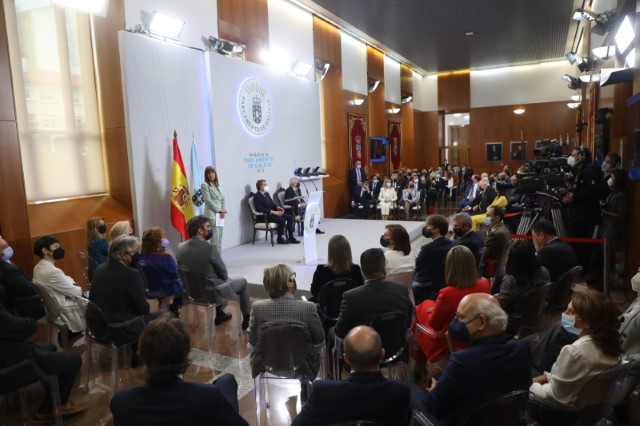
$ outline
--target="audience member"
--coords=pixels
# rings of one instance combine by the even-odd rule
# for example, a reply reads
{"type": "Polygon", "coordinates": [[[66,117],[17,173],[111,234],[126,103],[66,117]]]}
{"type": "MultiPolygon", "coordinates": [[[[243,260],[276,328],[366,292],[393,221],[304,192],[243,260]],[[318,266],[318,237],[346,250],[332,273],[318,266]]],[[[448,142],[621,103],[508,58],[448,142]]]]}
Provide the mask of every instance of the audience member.
{"type": "Polygon", "coordinates": [[[237,383],[231,374],[224,374],[212,383],[185,382],[182,377],[189,365],[190,340],[189,335],[182,322],[175,318],[163,316],[147,324],[140,338],[139,349],[146,364],[146,385],[126,389],[117,393],[110,402],[115,426],[160,424],[173,425],[183,424],[192,426],[199,425],[227,425],[248,426],[247,422],[238,414],[237,383]]]}
{"type": "Polygon", "coordinates": [[[277,224],[278,239],[277,240],[278,244],[286,244],[288,243],[297,244],[300,242],[294,237],[295,227],[294,218],[290,215],[285,213],[283,208],[276,206],[268,192],[267,180],[260,179],[256,183],[257,194],[253,198],[256,211],[260,212],[266,215],[269,222],[273,222],[277,224]],[[285,224],[288,231],[288,239],[284,238],[285,224]]]}
{"type": "Polygon", "coordinates": [[[498,300],[487,294],[478,293],[465,296],[460,302],[456,314],[449,327],[449,335],[456,341],[472,343],[470,348],[453,353],[441,377],[437,381],[434,377],[426,394],[416,386],[412,386],[412,406],[425,412],[429,416],[434,417],[444,426],[462,424],[463,420],[478,407],[484,403],[513,391],[529,389],[532,381],[530,375],[531,355],[527,343],[519,340],[508,340],[502,335],[507,325],[507,315],[499,306],[498,300]]]}
{"type": "Polygon", "coordinates": [[[385,230],[380,240],[381,245],[387,249],[384,253],[387,263],[387,278],[403,273],[410,273],[415,271],[415,259],[411,254],[411,245],[409,235],[405,228],[399,224],[390,224],[385,226],[385,230]]]}
{"type": "MultiPolygon", "coordinates": [[[[448,341],[442,337],[448,330],[449,325],[455,316],[458,305],[464,296],[474,293],[489,293],[490,285],[486,279],[478,279],[476,263],[474,256],[469,249],[463,246],[457,246],[448,251],[446,258],[445,275],[447,286],[441,289],[435,302],[427,299],[416,307],[416,322],[425,326],[435,332],[436,336],[428,335],[418,332],[416,340],[422,352],[426,357],[429,363],[428,378],[441,371],[449,355],[448,341]]],[[[457,347],[461,343],[468,342],[456,342],[457,347]]]]}
{"type": "Polygon", "coordinates": [[[123,235],[132,236],[133,234],[133,230],[129,221],[119,221],[114,224],[111,229],[109,233],[109,238],[112,242],[118,237],[123,235]]]}
{"type": "Polygon", "coordinates": [[[379,370],[379,364],[385,353],[380,336],[375,330],[367,326],[357,326],[348,333],[344,341],[344,362],[352,367],[348,379],[339,381],[327,380],[318,380],[314,382],[311,395],[294,421],[291,426],[321,426],[353,420],[372,420],[377,424],[395,426],[408,423],[410,391],[407,385],[398,381],[386,379],[379,370]]]}
{"type": "Polygon", "coordinates": [[[11,262],[13,255],[13,249],[0,235],[0,304],[4,306],[9,312],[17,316],[33,318],[37,320],[45,315],[44,307],[40,297],[32,284],[30,278],[11,262]]]}
{"type": "Polygon", "coordinates": [[[226,267],[216,246],[207,242],[214,234],[208,218],[202,215],[191,217],[187,224],[187,229],[190,239],[179,244],[177,251],[177,261],[179,266],[183,266],[196,273],[202,274],[208,283],[207,290],[211,296],[211,302],[216,303],[217,314],[215,320],[216,326],[231,319],[233,315],[224,312],[227,302],[224,292],[228,289],[239,296],[240,309],[243,316],[242,329],[246,330],[249,324],[250,304],[246,278],[229,278],[226,267]]]}
{"type": "Polygon", "coordinates": [[[495,264],[494,272],[499,272],[503,267],[503,260],[508,244],[511,239],[511,235],[510,231],[503,222],[504,215],[504,211],[500,206],[489,207],[485,220],[485,224],[488,228],[484,240],[484,255],[485,272],[486,276],[491,276],[494,274],[487,274],[488,270],[488,264],[495,264]]]}
{"type": "Polygon", "coordinates": [[[537,259],[539,264],[547,268],[549,272],[551,281],[557,282],[562,275],[578,264],[578,260],[575,252],[572,247],[565,242],[558,238],[554,225],[549,221],[545,220],[541,220],[532,225],[532,237],[535,248],[537,252],[537,259]]]}
{"type": "Polygon", "coordinates": [[[356,160],[355,165],[356,166],[349,171],[349,190],[351,195],[367,180],[366,173],[364,169],[362,169],[362,164],[360,160],[356,160]]]}
{"type": "MultiPolygon", "coordinates": [[[[501,187],[497,186],[495,190],[495,197],[491,203],[487,208],[491,207],[498,206],[505,209],[507,205],[507,197],[505,196],[501,187]]],[[[486,211],[478,214],[473,214],[472,219],[472,227],[475,232],[481,224],[485,224],[486,215],[486,211]]],[[[487,192],[485,190],[485,195],[487,192]]]]}
{"type": "Polygon", "coordinates": [[[367,182],[364,182],[361,187],[357,188],[352,194],[351,203],[352,210],[354,214],[357,218],[363,219],[369,217],[370,209],[370,204],[372,197],[369,187],[367,182]]]}
{"type": "MultiPolygon", "coordinates": [[[[393,207],[398,198],[397,189],[392,188],[392,183],[389,179],[385,179],[384,184],[382,188],[379,193],[378,199],[380,203],[379,204],[381,210],[381,214],[382,220],[388,220],[389,215],[390,211],[393,207]]],[[[398,186],[399,184],[397,181],[396,183],[398,186]]]]}
{"type": "Polygon", "coordinates": [[[631,209],[627,192],[627,174],[622,170],[616,169],[611,171],[607,183],[612,192],[607,197],[601,210],[603,219],[602,237],[608,239],[609,244],[611,244],[611,260],[610,264],[615,267],[615,261],[617,253],[626,247],[627,239],[627,234],[629,233],[628,220],[631,209]]]}
{"type": "MultiPolygon", "coordinates": [[[[56,375],[58,380],[58,390],[61,404],[59,408],[61,416],[68,416],[82,411],[86,408],[85,404],[75,402],[69,399],[70,394],[76,377],[81,367],[82,361],[81,357],[75,353],[63,352],[57,352],[54,344],[33,344],[28,340],[37,330],[36,319],[15,317],[0,304],[0,369],[9,367],[27,359],[34,358],[39,367],[47,374],[56,375]]],[[[51,389],[45,386],[45,394],[39,407],[31,418],[31,423],[53,423],[53,406],[50,393],[51,389]]],[[[0,386],[0,391],[4,392],[14,386],[37,381],[37,377],[31,369],[24,369],[4,377],[0,386]]]]}
{"type": "Polygon", "coordinates": [[[159,292],[163,298],[173,298],[173,302],[169,305],[169,309],[175,316],[179,316],[179,310],[182,304],[183,285],[180,278],[177,264],[172,255],[166,252],[169,242],[165,237],[165,233],[163,229],[159,227],[150,227],[143,232],[141,254],[139,264],[141,268],[148,267],[150,270],[145,279],[152,282],[148,282],[149,287],[154,287],[147,289],[155,292],[159,292]]]}
{"type": "Polygon", "coordinates": [[[104,219],[101,217],[93,217],[87,221],[87,253],[91,260],[88,263],[88,276],[91,280],[96,267],[108,260],[108,252],[109,244],[104,236],[106,234],[107,228],[104,219]]]}
{"type": "Polygon", "coordinates": [[[478,187],[478,184],[481,178],[477,175],[472,175],[471,179],[465,190],[463,199],[459,205],[458,212],[461,212],[475,200],[479,192],[481,192],[478,187]]]}
{"type": "Polygon", "coordinates": [[[360,267],[353,263],[350,242],[342,235],[335,235],[330,238],[328,245],[328,257],[326,265],[318,265],[314,273],[310,290],[312,294],[311,301],[317,302],[320,291],[325,284],[335,279],[346,278],[352,279],[360,285],[364,284],[360,267]]]}
{"type": "Polygon", "coordinates": [[[374,200],[378,200],[378,196],[383,184],[383,180],[381,180],[379,174],[376,173],[372,178],[370,187],[371,195],[374,200]]]}
{"type": "Polygon", "coordinates": [[[453,232],[457,240],[457,244],[469,248],[478,262],[480,259],[484,245],[484,242],[482,236],[476,232],[472,230],[472,218],[468,213],[462,212],[453,216],[452,223],[453,232]]]}
{"type": "Polygon", "coordinates": [[[414,278],[413,291],[416,305],[427,299],[435,300],[441,288],[443,288],[445,283],[445,262],[447,254],[451,248],[456,245],[453,241],[445,237],[448,231],[448,221],[444,216],[436,215],[428,216],[424,227],[422,233],[425,238],[431,238],[433,241],[422,246],[420,251],[416,258],[415,267],[416,274],[414,278]]]}
{"type": "Polygon", "coordinates": [[[535,250],[533,245],[530,241],[518,239],[511,242],[511,246],[509,250],[505,268],[505,276],[502,278],[499,289],[499,293],[494,295],[509,318],[507,329],[507,334],[514,335],[519,330],[521,323],[522,313],[524,306],[525,296],[532,290],[549,282],[550,278],[549,271],[544,266],[540,266],[536,258],[535,250]]]}
{"type": "Polygon", "coordinates": [[[221,245],[224,228],[222,225],[225,217],[227,213],[225,196],[220,186],[216,169],[212,166],[207,166],[204,172],[204,181],[201,185],[200,189],[204,200],[204,215],[209,218],[213,231],[213,235],[210,241],[218,250],[221,254],[221,245]],[[220,220],[222,223],[216,223],[220,220]]]}
{"type": "MultiPolygon", "coordinates": [[[[92,282],[89,300],[102,310],[110,323],[121,323],[139,317],[140,321],[133,321],[126,326],[113,331],[116,344],[125,344],[135,342],[142,332],[146,322],[156,317],[159,313],[150,314],[150,308],[145,296],[144,287],[141,276],[137,268],[140,257],[140,244],[138,238],[131,236],[121,236],[113,240],[109,249],[109,261],[96,269],[92,282]]],[[[133,348],[132,366],[136,367],[142,365],[142,360],[136,352],[136,343],[133,348]]]]}
{"type": "Polygon", "coordinates": [[[60,315],[72,333],[70,335],[80,335],[85,327],[82,313],[76,303],[75,297],[82,297],[82,289],[72,278],[68,276],[60,269],[55,266],[55,262],[64,258],[65,252],[61,246],[58,239],[52,236],[44,236],[37,239],[34,244],[34,254],[40,258],[40,261],[35,265],[33,275],[34,281],[47,287],[57,299],[59,305],[65,309],[61,310],[60,315]]]}
{"type": "MultiPolygon", "coordinates": [[[[289,265],[283,264],[278,264],[264,269],[263,283],[269,299],[257,301],[253,304],[250,317],[249,338],[249,344],[252,349],[250,360],[252,377],[259,375],[265,368],[260,351],[255,349],[259,343],[278,346],[278,341],[261,342],[261,333],[266,323],[285,323],[291,325],[296,325],[306,330],[305,336],[310,347],[320,345],[324,340],[325,334],[316,308],[313,303],[297,299],[294,296],[297,289],[295,274],[289,265]]],[[[310,380],[316,378],[320,365],[319,350],[308,350],[305,358],[297,369],[298,373],[310,380]]],[[[286,356],[291,355],[284,353],[281,355],[286,356]]]]}
{"type": "Polygon", "coordinates": [[[420,193],[416,185],[412,179],[409,183],[407,188],[403,189],[402,198],[405,216],[405,220],[409,220],[410,218],[411,209],[415,206],[419,206],[420,197],[420,193]]]}

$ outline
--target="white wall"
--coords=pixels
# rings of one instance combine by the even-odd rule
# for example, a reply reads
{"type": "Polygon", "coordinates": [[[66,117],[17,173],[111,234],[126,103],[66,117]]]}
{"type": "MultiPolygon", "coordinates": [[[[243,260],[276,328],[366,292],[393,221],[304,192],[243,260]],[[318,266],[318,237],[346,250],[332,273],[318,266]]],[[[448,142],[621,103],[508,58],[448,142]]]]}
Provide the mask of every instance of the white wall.
{"type": "Polygon", "coordinates": [[[367,61],[367,53],[366,44],[341,31],[341,49],[342,71],[342,85],[343,89],[363,95],[368,97],[367,61]]]}
{"type": "Polygon", "coordinates": [[[217,0],[190,0],[186,1],[168,0],[125,0],[125,29],[132,29],[137,25],[143,23],[148,25],[151,12],[156,11],[186,21],[180,37],[179,44],[206,50],[207,46],[202,40],[202,36],[207,37],[211,35],[218,38],[218,31],[217,0]]]}
{"type": "Polygon", "coordinates": [[[400,64],[386,55],[384,57],[384,78],[385,100],[399,105],[401,102],[401,83],[400,64]]]}
{"type": "Polygon", "coordinates": [[[437,76],[423,76],[414,72],[413,75],[413,98],[414,110],[423,112],[430,111],[438,111],[438,93],[437,76]]]}

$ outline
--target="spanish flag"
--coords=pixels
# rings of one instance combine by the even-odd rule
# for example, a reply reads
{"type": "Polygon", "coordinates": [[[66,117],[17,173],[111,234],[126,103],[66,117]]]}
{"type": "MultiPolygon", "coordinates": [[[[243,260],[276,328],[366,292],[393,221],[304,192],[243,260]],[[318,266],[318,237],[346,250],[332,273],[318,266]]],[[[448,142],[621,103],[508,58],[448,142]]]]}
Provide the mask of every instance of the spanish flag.
{"type": "Polygon", "coordinates": [[[173,148],[172,180],[170,193],[171,201],[171,222],[174,227],[185,239],[189,239],[187,228],[187,223],[190,218],[194,216],[193,207],[189,190],[189,185],[186,174],[177,139],[177,134],[174,129],[173,148]]]}

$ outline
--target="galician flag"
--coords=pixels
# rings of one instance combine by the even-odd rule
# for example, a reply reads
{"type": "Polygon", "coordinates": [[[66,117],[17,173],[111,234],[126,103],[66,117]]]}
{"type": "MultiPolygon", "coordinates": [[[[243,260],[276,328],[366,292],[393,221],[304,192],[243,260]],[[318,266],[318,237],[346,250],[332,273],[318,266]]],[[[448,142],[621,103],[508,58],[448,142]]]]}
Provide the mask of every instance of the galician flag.
{"type": "Polygon", "coordinates": [[[172,180],[170,193],[171,201],[171,222],[175,229],[182,235],[184,239],[189,239],[187,228],[187,222],[194,215],[192,202],[189,190],[189,183],[186,174],[177,139],[177,134],[174,129],[173,148],[172,180]]]}
{"type": "Polygon", "coordinates": [[[194,214],[201,215],[204,213],[204,199],[201,190],[201,186],[203,182],[203,177],[201,173],[197,153],[195,142],[195,137],[192,138],[191,157],[191,182],[193,190],[192,200],[194,207],[194,214]]]}

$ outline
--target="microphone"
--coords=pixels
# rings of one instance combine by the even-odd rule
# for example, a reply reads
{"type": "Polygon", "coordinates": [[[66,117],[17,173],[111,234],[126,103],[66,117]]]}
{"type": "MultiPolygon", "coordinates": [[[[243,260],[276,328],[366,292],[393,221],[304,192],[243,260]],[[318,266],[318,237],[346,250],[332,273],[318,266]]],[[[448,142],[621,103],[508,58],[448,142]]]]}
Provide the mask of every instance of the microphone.
{"type": "Polygon", "coordinates": [[[307,194],[308,196],[309,194],[308,188],[307,188],[305,183],[302,177],[300,177],[299,180],[303,185],[307,194]]]}
{"type": "Polygon", "coordinates": [[[315,184],[311,178],[310,181],[313,185],[316,191],[318,190],[316,185],[315,184]]]}

